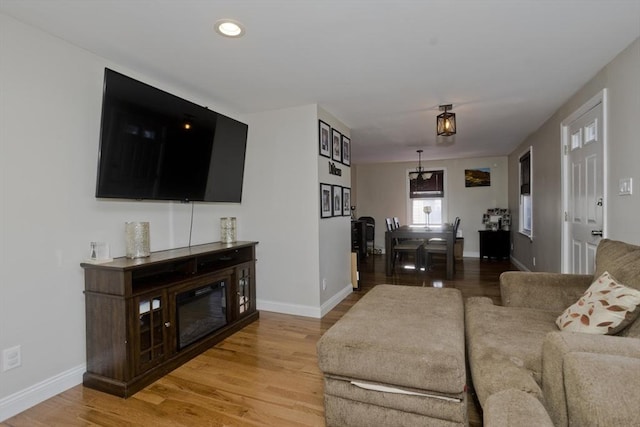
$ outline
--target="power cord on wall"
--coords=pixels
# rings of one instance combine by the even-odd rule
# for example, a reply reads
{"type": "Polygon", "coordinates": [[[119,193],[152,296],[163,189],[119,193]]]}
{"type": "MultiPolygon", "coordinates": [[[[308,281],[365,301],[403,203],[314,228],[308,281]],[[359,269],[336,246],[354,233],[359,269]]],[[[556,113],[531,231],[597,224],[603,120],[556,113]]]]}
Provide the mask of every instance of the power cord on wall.
{"type": "Polygon", "coordinates": [[[189,241],[188,246],[191,247],[192,235],[193,226],[194,208],[195,203],[193,202],[191,202],[192,207],[191,214],[190,226],[189,237],[189,241]]]}

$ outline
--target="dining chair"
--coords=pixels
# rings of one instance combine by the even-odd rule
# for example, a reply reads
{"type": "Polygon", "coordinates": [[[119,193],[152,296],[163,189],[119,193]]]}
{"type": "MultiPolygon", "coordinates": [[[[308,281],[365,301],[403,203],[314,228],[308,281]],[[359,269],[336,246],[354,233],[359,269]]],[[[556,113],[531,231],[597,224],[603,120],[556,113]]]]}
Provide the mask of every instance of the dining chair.
{"type": "MultiPolygon", "coordinates": [[[[410,243],[422,244],[424,243],[424,239],[412,239],[406,238],[408,239],[399,239],[400,242],[405,243],[412,242],[410,243]]],[[[392,218],[394,229],[396,229],[400,228],[400,222],[398,217],[394,217],[392,218]]]]}
{"type": "MultiPolygon", "coordinates": [[[[433,265],[433,254],[443,254],[446,259],[447,254],[447,250],[446,239],[442,238],[432,238],[427,241],[423,246],[425,263],[426,261],[425,269],[428,270],[432,269],[433,265]]],[[[454,221],[453,227],[454,245],[457,234],[457,231],[461,221],[459,217],[456,217],[454,221]]],[[[455,261],[454,263],[454,271],[455,269],[455,261]]]]}
{"type": "Polygon", "coordinates": [[[366,245],[368,250],[369,243],[373,244],[372,245],[372,254],[375,247],[375,219],[370,216],[362,216],[357,219],[365,222],[365,227],[366,245]]]}
{"type": "MultiPolygon", "coordinates": [[[[392,258],[392,272],[395,272],[395,265],[397,260],[402,261],[402,255],[408,253],[414,255],[414,265],[416,270],[420,269],[423,249],[423,241],[402,241],[396,238],[393,238],[393,253],[391,254],[392,258]]],[[[388,232],[395,230],[393,218],[386,218],[385,220],[388,232]]]]}

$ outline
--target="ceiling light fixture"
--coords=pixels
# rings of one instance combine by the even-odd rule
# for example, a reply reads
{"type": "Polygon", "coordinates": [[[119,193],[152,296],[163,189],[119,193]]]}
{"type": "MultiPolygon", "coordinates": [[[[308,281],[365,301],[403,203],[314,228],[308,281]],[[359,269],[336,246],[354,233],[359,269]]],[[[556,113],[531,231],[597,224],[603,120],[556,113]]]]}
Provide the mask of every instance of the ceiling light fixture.
{"type": "Polygon", "coordinates": [[[215,30],[221,35],[226,37],[235,38],[239,38],[245,34],[245,29],[243,25],[239,22],[231,19],[222,19],[215,22],[215,30]]]}
{"type": "Polygon", "coordinates": [[[444,112],[437,116],[437,136],[451,136],[456,134],[456,119],[455,114],[447,111],[452,109],[452,104],[448,104],[446,105],[440,105],[439,109],[444,112]]]}
{"type": "Polygon", "coordinates": [[[418,166],[415,171],[413,171],[409,172],[409,179],[427,180],[431,179],[432,175],[432,173],[428,172],[425,171],[421,164],[421,155],[423,151],[422,149],[418,149],[417,152],[419,156],[419,161],[418,166]]]}

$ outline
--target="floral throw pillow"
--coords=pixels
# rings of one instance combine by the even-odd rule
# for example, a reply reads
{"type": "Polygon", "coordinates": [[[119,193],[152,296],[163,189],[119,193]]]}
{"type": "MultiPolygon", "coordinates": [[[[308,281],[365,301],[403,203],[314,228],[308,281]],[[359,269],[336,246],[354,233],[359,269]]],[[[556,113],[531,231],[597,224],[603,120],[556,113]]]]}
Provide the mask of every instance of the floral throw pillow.
{"type": "Polygon", "coordinates": [[[557,318],[556,323],[560,330],[596,334],[604,334],[613,335],[620,331],[635,320],[640,312],[640,291],[626,286],[616,281],[606,270],[599,278],[594,281],[580,299],[568,308],[557,318]]]}

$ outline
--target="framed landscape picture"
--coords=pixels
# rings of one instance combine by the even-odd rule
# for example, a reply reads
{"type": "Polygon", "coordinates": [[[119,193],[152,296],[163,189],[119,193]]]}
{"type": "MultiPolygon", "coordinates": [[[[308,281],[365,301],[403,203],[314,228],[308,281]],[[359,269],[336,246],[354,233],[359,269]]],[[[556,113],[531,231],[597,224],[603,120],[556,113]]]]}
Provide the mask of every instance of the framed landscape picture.
{"type": "Polygon", "coordinates": [[[345,216],[350,216],[351,212],[350,211],[351,200],[350,193],[350,188],[343,187],[342,190],[342,215],[345,216]]]}
{"type": "Polygon", "coordinates": [[[490,168],[477,168],[475,169],[465,169],[465,187],[477,187],[490,186],[491,184],[490,168]]]}
{"type": "Polygon", "coordinates": [[[343,197],[342,191],[342,187],[338,185],[334,185],[332,186],[333,192],[333,198],[332,202],[333,206],[333,216],[342,216],[342,195],[343,197]]]}
{"type": "Polygon", "coordinates": [[[347,137],[343,135],[342,138],[342,163],[348,166],[350,166],[350,138],[347,137]]]}
{"type": "Polygon", "coordinates": [[[320,187],[320,210],[321,218],[327,218],[332,216],[332,189],[331,185],[327,184],[322,184],[321,182],[320,187]]]}
{"type": "Polygon", "coordinates": [[[342,141],[341,139],[342,135],[336,129],[332,129],[332,159],[335,161],[342,162],[342,141]]]}
{"type": "Polygon", "coordinates": [[[319,122],[319,155],[326,157],[331,158],[331,153],[332,149],[331,142],[331,127],[326,123],[321,120],[319,122]]]}

